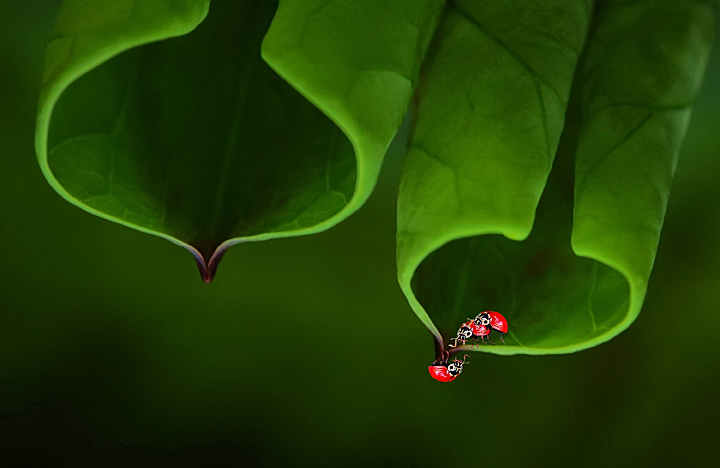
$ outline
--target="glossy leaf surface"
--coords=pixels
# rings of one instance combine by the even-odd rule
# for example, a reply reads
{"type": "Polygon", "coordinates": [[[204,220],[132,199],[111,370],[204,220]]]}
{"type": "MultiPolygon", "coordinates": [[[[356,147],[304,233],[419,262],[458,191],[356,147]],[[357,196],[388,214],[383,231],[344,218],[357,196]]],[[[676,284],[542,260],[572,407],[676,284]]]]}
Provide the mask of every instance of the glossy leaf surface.
{"type": "Polygon", "coordinates": [[[448,1],[447,11],[430,50],[418,92],[416,122],[403,177],[399,202],[398,263],[400,283],[417,315],[435,335],[438,352],[455,334],[460,324],[483,310],[496,310],[509,319],[507,346],[482,346],[481,350],[500,354],[573,352],[606,341],[626,328],[640,311],[657,246],[675,160],[707,59],[713,28],[714,6],[707,2],[640,2],[566,0],[502,2],[448,1]],[[572,89],[581,107],[566,112],[572,89]],[[564,134],[554,169],[553,163],[564,128],[564,134]]]}
{"type": "Polygon", "coordinates": [[[195,254],[204,280],[210,281],[224,250],[233,243],[317,232],[335,224],[358,208],[373,188],[385,150],[399,126],[412,95],[421,60],[432,33],[431,2],[402,1],[388,7],[378,0],[353,7],[353,2],[296,1],[279,4],[275,1],[121,1],[67,0],[58,19],[55,36],[48,46],[46,73],[38,122],[37,151],[47,179],[66,199],[95,214],[183,245],[195,254]],[[358,22],[350,26],[334,19],[351,13],[358,22]],[[371,40],[364,40],[370,20],[374,26],[371,40]],[[378,22],[378,9],[385,12],[378,22]]]}
{"type": "Polygon", "coordinates": [[[712,38],[717,2],[688,1],[552,0],[489,1],[465,0],[309,0],[259,1],[123,1],[67,0],[50,46],[38,123],[37,150],[49,182],[70,201],[95,214],[183,245],[195,254],[204,279],[209,282],[225,249],[234,243],[317,232],[335,224],[356,210],[372,191],[386,149],[414,95],[413,129],[400,192],[398,220],[398,272],[400,284],[416,314],[434,335],[441,350],[460,324],[481,310],[497,310],[509,320],[508,345],[481,349],[499,354],[572,352],[606,341],[628,327],[640,311],[653,264],[678,151],[700,83],[712,38]]]}

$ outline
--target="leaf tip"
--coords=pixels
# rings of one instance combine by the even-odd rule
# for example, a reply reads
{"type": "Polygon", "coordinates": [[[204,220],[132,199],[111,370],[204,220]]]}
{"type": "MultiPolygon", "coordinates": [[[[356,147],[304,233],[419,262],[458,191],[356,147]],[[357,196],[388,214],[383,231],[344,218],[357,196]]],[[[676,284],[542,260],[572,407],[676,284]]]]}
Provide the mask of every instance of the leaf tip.
{"type": "Polygon", "coordinates": [[[215,276],[219,264],[226,250],[229,245],[223,244],[215,250],[208,261],[205,260],[205,256],[197,249],[191,246],[187,247],[193,255],[196,261],[201,278],[204,283],[208,284],[212,282],[215,276]]]}

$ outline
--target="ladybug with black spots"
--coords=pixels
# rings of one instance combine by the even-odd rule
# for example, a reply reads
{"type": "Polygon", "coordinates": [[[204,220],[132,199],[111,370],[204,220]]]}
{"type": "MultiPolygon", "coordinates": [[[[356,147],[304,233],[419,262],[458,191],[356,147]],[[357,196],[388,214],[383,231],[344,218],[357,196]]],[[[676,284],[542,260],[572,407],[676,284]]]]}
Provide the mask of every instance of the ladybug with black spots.
{"type": "Polygon", "coordinates": [[[501,341],[505,344],[503,336],[508,330],[508,322],[502,314],[492,311],[486,311],[480,313],[473,319],[473,323],[478,327],[483,327],[486,332],[484,336],[488,336],[488,340],[490,343],[489,337],[491,330],[497,330],[500,334],[501,341]]]}
{"type": "Polygon", "coordinates": [[[450,340],[456,343],[449,343],[447,347],[452,348],[458,346],[458,342],[462,342],[463,346],[468,341],[482,339],[484,342],[484,337],[490,333],[490,329],[476,323],[474,319],[468,319],[468,322],[463,323],[459,329],[456,336],[450,340]]]}
{"type": "Polygon", "coordinates": [[[462,372],[464,364],[470,362],[465,359],[469,356],[465,354],[462,360],[456,358],[448,363],[448,361],[436,361],[428,368],[431,376],[436,380],[442,382],[449,382],[455,379],[462,372]]]}
{"type": "Polygon", "coordinates": [[[468,322],[463,323],[460,327],[455,338],[451,339],[456,343],[448,343],[449,348],[457,347],[460,341],[464,346],[467,341],[474,340],[473,346],[478,343],[478,340],[485,342],[487,336],[487,342],[494,344],[489,337],[492,330],[500,332],[501,342],[505,343],[502,335],[508,331],[508,325],[507,321],[503,315],[497,312],[491,311],[480,312],[474,319],[468,318],[468,322]]]}

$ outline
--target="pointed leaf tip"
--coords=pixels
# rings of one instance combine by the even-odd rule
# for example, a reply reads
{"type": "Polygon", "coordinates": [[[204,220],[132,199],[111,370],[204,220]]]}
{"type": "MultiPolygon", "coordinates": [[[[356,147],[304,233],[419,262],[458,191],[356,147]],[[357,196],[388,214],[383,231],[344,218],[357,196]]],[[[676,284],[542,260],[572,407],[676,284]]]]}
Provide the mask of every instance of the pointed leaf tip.
{"type": "Polygon", "coordinates": [[[204,256],[197,248],[190,246],[185,246],[193,255],[196,261],[201,278],[204,283],[208,284],[212,282],[215,276],[219,264],[226,251],[230,244],[225,244],[218,247],[213,253],[208,261],[206,261],[204,256]]]}

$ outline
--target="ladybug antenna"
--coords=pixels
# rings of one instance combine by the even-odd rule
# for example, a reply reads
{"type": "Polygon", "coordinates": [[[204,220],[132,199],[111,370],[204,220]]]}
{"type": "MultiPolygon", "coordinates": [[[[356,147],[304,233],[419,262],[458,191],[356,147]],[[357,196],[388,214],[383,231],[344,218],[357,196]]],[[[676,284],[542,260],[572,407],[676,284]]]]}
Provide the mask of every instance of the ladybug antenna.
{"type": "Polygon", "coordinates": [[[464,365],[465,364],[470,362],[468,360],[466,363],[466,358],[470,356],[466,354],[465,354],[462,361],[464,365]]]}

